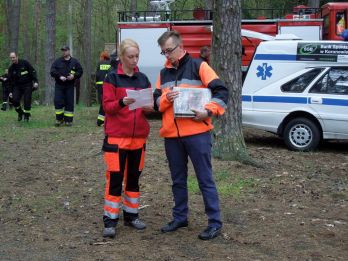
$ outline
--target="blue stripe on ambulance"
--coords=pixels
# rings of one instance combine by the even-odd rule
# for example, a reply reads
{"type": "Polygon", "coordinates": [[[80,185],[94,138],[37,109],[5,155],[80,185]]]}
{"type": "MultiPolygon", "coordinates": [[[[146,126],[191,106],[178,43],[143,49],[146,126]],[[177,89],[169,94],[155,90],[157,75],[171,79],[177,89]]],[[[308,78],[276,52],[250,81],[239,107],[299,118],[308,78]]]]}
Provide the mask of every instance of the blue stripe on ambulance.
{"type": "MultiPolygon", "coordinates": [[[[259,102],[280,103],[291,103],[304,104],[311,103],[310,98],[304,97],[293,97],[273,96],[258,96],[242,95],[242,101],[245,102],[259,102]]],[[[322,103],[322,105],[343,106],[348,106],[348,99],[339,99],[327,98],[323,98],[322,103]]]]}
{"type": "Polygon", "coordinates": [[[256,54],[254,58],[254,60],[283,60],[296,61],[297,56],[295,55],[276,54],[256,54]]]}

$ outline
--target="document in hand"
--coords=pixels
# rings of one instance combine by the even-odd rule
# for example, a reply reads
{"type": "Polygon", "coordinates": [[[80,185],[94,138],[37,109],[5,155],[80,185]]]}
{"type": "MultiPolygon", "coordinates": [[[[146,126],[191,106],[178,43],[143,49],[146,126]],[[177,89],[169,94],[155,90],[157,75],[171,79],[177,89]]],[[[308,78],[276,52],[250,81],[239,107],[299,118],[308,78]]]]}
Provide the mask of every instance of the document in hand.
{"type": "Polygon", "coordinates": [[[178,97],[174,101],[174,113],[175,117],[194,117],[195,113],[191,110],[203,111],[205,110],[204,106],[210,102],[212,95],[210,89],[206,88],[190,88],[174,87],[172,91],[178,91],[179,93],[178,97]]]}
{"type": "Polygon", "coordinates": [[[132,90],[126,89],[127,97],[136,99],[135,100],[135,102],[129,105],[129,110],[132,110],[146,106],[153,106],[153,96],[152,89],[150,88],[145,88],[147,89],[136,90],[132,90]]]}

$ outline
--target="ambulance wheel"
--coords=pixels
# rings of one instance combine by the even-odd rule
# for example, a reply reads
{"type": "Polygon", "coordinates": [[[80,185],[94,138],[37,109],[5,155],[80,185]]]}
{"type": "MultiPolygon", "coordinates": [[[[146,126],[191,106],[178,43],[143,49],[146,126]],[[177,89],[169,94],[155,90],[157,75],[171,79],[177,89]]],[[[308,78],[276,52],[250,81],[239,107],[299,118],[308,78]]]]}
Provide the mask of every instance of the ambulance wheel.
{"type": "Polygon", "coordinates": [[[320,143],[321,137],[320,131],[318,127],[312,120],[305,118],[296,118],[289,121],[284,130],[283,137],[285,142],[287,146],[290,150],[299,151],[311,151],[316,149],[320,143]]]}

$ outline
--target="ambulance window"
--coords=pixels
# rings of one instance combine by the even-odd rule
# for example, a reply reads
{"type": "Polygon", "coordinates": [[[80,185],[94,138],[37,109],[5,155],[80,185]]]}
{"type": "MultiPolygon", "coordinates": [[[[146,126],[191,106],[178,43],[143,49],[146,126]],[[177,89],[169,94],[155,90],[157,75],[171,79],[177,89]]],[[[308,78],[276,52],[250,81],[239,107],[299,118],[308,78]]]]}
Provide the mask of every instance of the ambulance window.
{"type": "Polygon", "coordinates": [[[284,92],[288,92],[299,93],[303,92],[311,81],[323,70],[321,68],[317,68],[303,74],[300,76],[288,82],[281,86],[281,90],[284,92]]]}
{"type": "Polygon", "coordinates": [[[336,68],[332,68],[329,72],[324,75],[325,76],[315,84],[310,91],[310,93],[317,93],[336,94],[340,94],[347,95],[348,93],[348,67],[338,67],[336,68]]]}

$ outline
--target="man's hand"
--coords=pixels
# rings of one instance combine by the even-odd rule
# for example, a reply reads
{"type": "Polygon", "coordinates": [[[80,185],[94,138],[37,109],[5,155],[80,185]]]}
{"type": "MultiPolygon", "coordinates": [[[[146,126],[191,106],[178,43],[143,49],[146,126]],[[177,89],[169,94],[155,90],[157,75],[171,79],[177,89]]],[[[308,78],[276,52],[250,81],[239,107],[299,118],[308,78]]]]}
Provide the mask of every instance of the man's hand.
{"type": "Polygon", "coordinates": [[[33,90],[37,90],[38,88],[38,83],[36,81],[33,85],[33,90]]]}
{"type": "Polygon", "coordinates": [[[170,90],[166,93],[166,97],[169,102],[173,102],[175,98],[177,98],[179,94],[179,92],[177,91],[172,91],[172,88],[170,88],[170,90]]]}
{"type": "Polygon", "coordinates": [[[73,74],[69,74],[67,77],[67,80],[73,80],[74,79],[74,75],[73,74]]]}
{"type": "Polygon", "coordinates": [[[192,119],[195,121],[202,121],[208,118],[209,117],[208,112],[209,111],[204,110],[206,111],[204,111],[190,110],[195,113],[195,117],[192,119]]]}
{"type": "Polygon", "coordinates": [[[60,76],[59,79],[64,82],[65,81],[68,79],[64,76],[60,76]]]}

